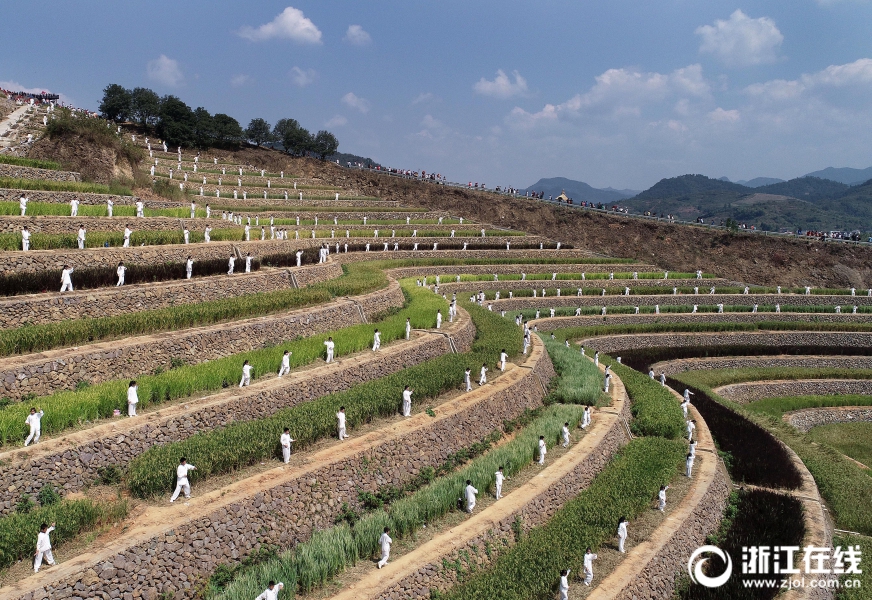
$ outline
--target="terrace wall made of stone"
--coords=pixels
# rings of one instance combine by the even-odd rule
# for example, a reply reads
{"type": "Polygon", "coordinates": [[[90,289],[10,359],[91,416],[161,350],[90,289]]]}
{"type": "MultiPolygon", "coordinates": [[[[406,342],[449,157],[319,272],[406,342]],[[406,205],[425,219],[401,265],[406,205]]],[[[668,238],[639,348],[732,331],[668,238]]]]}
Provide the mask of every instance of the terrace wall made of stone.
{"type": "Polygon", "coordinates": [[[31,179],[64,182],[81,182],[81,177],[80,173],[58,170],[29,167],[0,163],[0,177],[9,177],[23,179],[31,179]]]}

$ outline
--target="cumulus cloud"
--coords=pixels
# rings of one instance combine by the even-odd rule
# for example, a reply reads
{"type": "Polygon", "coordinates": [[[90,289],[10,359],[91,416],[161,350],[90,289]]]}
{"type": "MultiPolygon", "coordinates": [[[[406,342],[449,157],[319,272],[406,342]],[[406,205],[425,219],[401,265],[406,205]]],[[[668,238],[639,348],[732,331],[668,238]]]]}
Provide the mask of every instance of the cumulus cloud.
{"type": "Polygon", "coordinates": [[[347,118],[341,115],[336,115],[330,119],[325,123],[325,127],[339,127],[344,125],[348,122],[347,118]]]}
{"type": "Polygon", "coordinates": [[[726,110],[720,107],[708,113],[708,116],[711,121],[717,123],[734,123],[740,120],[740,114],[738,110],[726,110]]]}
{"type": "Polygon", "coordinates": [[[306,18],[301,10],[289,6],[271,21],[257,27],[243,26],[238,33],[241,37],[257,42],[275,39],[287,39],[304,44],[321,44],[322,33],[310,19],[306,18]]]}
{"type": "Polygon", "coordinates": [[[177,61],[162,54],[156,59],[148,62],[147,67],[147,74],[150,79],[161,84],[172,87],[178,86],[183,81],[184,77],[177,61]]]}
{"type": "Polygon", "coordinates": [[[315,81],[317,74],[314,69],[303,69],[295,65],[290,71],[290,76],[294,84],[300,87],[306,87],[315,81]]]}
{"type": "Polygon", "coordinates": [[[344,40],[353,45],[360,46],[365,46],[371,43],[372,40],[370,34],[363,29],[362,26],[354,24],[348,27],[344,40]]]}
{"type": "Polygon", "coordinates": [[[247,75],[243,74],[239,74],[231,77],[230,83],[232,87],[241,87],[251,82],[251,78],[247,75]]]}
{"type": "Polygon", "coordinates": [[[872,58],[863,58],[850,63],[839,65],[831,65],[820,71],[801,75],[797,80],[787,80],[779,79],[751,85],[745,88],[745,92],[750,96],[771,101],[790,101],[816,90],[819,91],[850,86],[872,86],[872,58]]]}
{"type": "Polygon", "coordinates": [[[356,109],[365,114],[370,110],[370,103],[366,99],[359,97],[351,92],[350,92],[342,97],[341,101],[348,106],[356,109]]]}
{"type": "Polygon", "coordinates": [[[526,80],[521,76],[517,70],[513,71],[514,81],[501,69],[497,71],[496,78],[492,81],[482,78],[473,86],[475,92],[482,95],[503,99],[508,98],[526,93],[528,89],[526,80]]]}
{"type": "Polygon", "coordinates": [[[425,93],[422,93],[412,100],[411,104],[414,105],[429,101],[435,98],[433,94],[429,92],[425,93]]]}
{"type": "Polygon", "coordinates": [[[714,25],[706,25],[698,27],[695,32],[702,40],[700,52],[713,54],[726,65],[734,67],[748,66],[776,62],[784,38],[772,19],[767,17],[751,18],[740,10],[735,10],[728,20],[716,20],[714,25]]]}

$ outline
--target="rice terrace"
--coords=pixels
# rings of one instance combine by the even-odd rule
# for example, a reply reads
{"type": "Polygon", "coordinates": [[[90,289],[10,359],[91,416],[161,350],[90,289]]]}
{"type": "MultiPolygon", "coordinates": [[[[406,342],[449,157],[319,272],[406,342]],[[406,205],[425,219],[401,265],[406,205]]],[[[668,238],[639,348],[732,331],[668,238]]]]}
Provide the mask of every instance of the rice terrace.
{"type": "MultiPolygon", "coordinates": [[[[818,2],[791,12],[766,1],[749,8],[639,9],[694,44],[689,58],[647,45],[635,14],[631,59],[612,48],[574,75],[576,95],[565,100],[536,79],[517,48],[513,20],[562,31],[589,18],[614,34],[624,3],[541,9],[452,6],[465,23],[447,25],[440,10],[385,2],[368,8],[397,18],[396,28],[355,7],[229,5],[226,13],[160,4],[96,24],[62,7],[9,7],[9,27],[26,30],[43,18],[62,44],[0,63],[0,600],[88,599],[159,600],[391,599],[854,600],[872,598],[872,168],[812,168],[868,155],[872,46],[851,27],[872,14],[866,3],[818,2]],[[845,48],[825,48],[825,64],[791,44],[797,26],[821,13],[822,27],[845,27],[845,48]],[[513,34],[494,43],[507,62],[493,64],[468,42],[491,28],[513,34]],[[106,28],[120,49],[92,71],[88,59],[114,50],[86,38],[106,28]],[[693,63],[679,68],[619,67],[651,55],[693,63]],[[556,170],[641,188],[617,189],[546,176],[556,170]],[[700,171],[786,175],[727,180],[689,174],[700,171]],[[451,62],[465,75],[463,86],[437,80],[451,62]]],[[[555,77],[570,78],[572,53],[556,58],[555,77]]],[[[530,49],[544,62],[556,49],[530,49]]],[[[566,39],[575,53],[592,42],[566,39]]]]}

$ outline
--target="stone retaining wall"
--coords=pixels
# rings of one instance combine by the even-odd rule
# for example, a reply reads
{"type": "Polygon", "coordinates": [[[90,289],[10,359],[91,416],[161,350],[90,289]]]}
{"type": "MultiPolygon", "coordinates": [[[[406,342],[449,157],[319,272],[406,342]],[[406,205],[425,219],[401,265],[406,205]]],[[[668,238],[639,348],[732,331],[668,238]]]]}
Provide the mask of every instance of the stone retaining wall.
{"type": "Polygon", "coordinates": [[[865,408],[857,407],[831,407],[829,408],[811,408],[788,412],[783,415],[783,420],[802,432],[806,432],[817,426],[840,423],[872,422],[872,407],[865,408]]]}
{"type": "MultiPolygon", "coordinates": [[[[293,254],[297,249],[316,248],[329,241],[335,257],[335,245],[347,243],[361,245],[372,242],[371,252],[355,251],[341,254],[340,262],[368,261],[390,259],[441,257],[450,256],[449,251],[471,258],[476,257],[473,253],[481,238],[454,238],[451,242],[458,243],[469,242],[471,248],[465,252],[444,250],[431,251],[382,251],[384,241],[374,243],[372,238],[337,238],[332,240],[323,238],[302,238],[297,240],[214,241],[207,243],[154,245],[125,248],[118,247],[78,249],[18,251],[0,251],[0,274],[59,270],[66,264],[77,266],[110,266],[114,268],[121,259],[130,264],[163,264],[167,262],[184,262],[189,255],[196,260],[228,257],[235,248],[238,256],[243,256],[249,252],[254,256],[262,256],[270,254],[293,254]]],[[[385,238],[408,247],[417,242],[423,246],[432,246],[433,241],[444,243],[447,238],[385,238]]],[[[494,237],[488,239],[486,243],[504,245],[505,238],[494,237]]],[[[513,254],[518,257],[518,250],[513,254]]]]}
{"type": "MultiPolygon", "coordinates": [[[[22,493],[36,494],[40,486],[49,482],[65,494],[77,492],[94,483],[99,468],[114,465],[124,469],[130,461],[152,447],[183,440],[200,432],[223,427],[231,423],[265,418],[281,410],[333,393],[349,389],[355,385],[380,378],[451,352],[447,337],[431,335],[405,343],[406,351],[399,353],[375,353],[357,361],[315,374],[297,371],[284,379],[260,382],[249,388],[237,389],[166,407],[130,423],[123,420],[109,432],[94,436],[94,432],[85,433],[88,438],[55,454],[41,453],[31,460],[24,450],[9,452],[0,468],[0,516],[13,511],[22,493]]],[[[459,351],[467,351],[475,330],[468,315],[456,341],[459,351]]],[[[126,401],[119,398],[119,408],[126,401]]]]}
{"type": "Polygon", "coordinates": [[[72,390],[81,380],[93,385],[120,378],[131,378],[160,369],[170,370],[174,358],[191,365],[277,344],[300,337],[305,337],[362,323],[359,307],[370,322],[391,309],[401,308],[404,304],[404,296],[397,282],[393,281],[386,289],[320,306],[240,321],[155,335],[149,335],[67,349],[0,359],[0,397],[9,397],[15,400],[32,393],[40,397],[62,390],[72,390]]]}
{"type": "MultiPolygon", "coordinates": [[[[217,204],[223,201],[240,207],[251,206],[273,206],[278,210],[288,207],[372,207],[376,209],[384,209],[390,207],[400,207],[400,201],[384,200],[362,197],[355,197],[349,198],[346,194],[340,193],[340,200],[334,200],[334,193],[327,192],[319,195],[328,197],[311,197],[316,190],[295,190],[289,190],[288,199],[274,197],[265,199],[261,195],[253,195],[243,200],[241,192],[237,198],[233,198],[232,186],[222,186],[220,198],[215,196],[215,185],[204,186],[204,196],[199,195],[199,185],[193,185],[190,181],[186,189],[189,199],[199,202],[213,202],[217,204]],[[303,200],[299,200],[299,191],[303,191],[303,200]],[[196,190],[196,194],[190,193],[191,190],[196,190]]],[[[234,178],[233,183],[237,183],[234,178]]]]}
{"type": "MultiPolygon", "coordinates": [[[[465,251],[459,250],[420,250],[416,252],[406,251],[389,252],[385,258],[398,260],[415,259],[449,258],[454,259],[490,259],[503,258],[517,259],[540,258],[561,258],[588,257],[592,254],[586,251],[571,249],[563,249],[559,250],[551,249],[537,250],[539,249],[513,250],[508,251],[494,249],[476,250],[474,246],[465,251]]],[[[338,260],[343,263],[365,260],[373,260],[380,259],[382,252],[372,253],[366,253],[356,252],[339,255],[338,260]]],[[[513,240],[521,239],[526,241],[530,240],[532,236],[526,236],[522,238],[512,237],[513,240]]],[[[487,238],[494,241],[499,238],[487,238]]],[[[414,241],[420,242],[421,238],[414,241]]]]}
{"type": "MultiPolygon", "coordinates": [[[[338,463],[329,464],[273,488],[260,490],[247,499],[216,508],[210,513],[163,532],[75,575],[21,595],[20,600],[40,600],[46,598],[133,598],[134,592],[144,600],[156,600],[160,594],[175,593],[175,598],[194,598],[198,581],[208,576],[218,564],[237,561],[265,543],[288,548],[309,538],[314,530],[332,526],[343,501],[355,506],[359,490],[375,491],[381,484],[402,485],[424,467],[441,464],[449,454],[468,446],[471,440],[480,439],[526,409],[541,405],[543,390],[533,371],[507,388],[498,389],[472,406],[442,419],[437,419],[423,428],[388,440],[375,448],[338,463]]],[[[543,351],[535,369],[546,383],[554,375],[550,361],[543,351]]]]}
{"type": "Polygon", "coordinates": [[[807,356],[797,355],[795,356],[747,356],[680,359],[655,363],[650,367],[657,373],[664,372],[668,375],[697,370],[760,368],[774,367],[787,368],[839,368],[872,369],[872,357],[866,356],[807,356]]]}
{"type": "Polygon", "coordinates": [[[58,170],[37,168],[0,163],[0,177],[8,177],[24,179],[32,179],[65,182],[81,182],[81,177],[80,173],[58,170]]]}
{"type": "MultiPolygon", "coordinates": [[[[783,306],[829,306],[842,305],[844,311],[850,312],[850,306],[872,306],[872,296],[822,295],[733,294],[697,295],[684,294],[674,295],[608,295],[604,297],[596,295],[575,296],[577,285],[568,294],[565,287],[561,297],[549,296],[542,298],[525,297],[508,299],[506,290],[500,301],[493,301],[494,309],[507,311],[531,308],[537,308],[591,306],[629,306],[685,306],[694,304],[711,306],[721,303],[726,306],[739,305],[751,307],[755,304],[773,306],[778,302],[783,306]]],[[[625,286],[619,283],[621,293],[625,286]]]]}
{"type": "MultiPolygon", "coordinates": [[[[107,194],[61,191],[27,190],[0,188],[0,201],[7,202],[18,202],[22,195],[26,196],[33,202],[69,204],[72,199],[78,199],[81,204],[88,205],[105,205],[110,197],[115,205],[134,205],[138,198],[131,196],[124,196],[107,194]]],[[[175,208],[179,206],[178,202],[174,204],[175,208]]],[[[147,201],[146,206],[152,206],[147,201]]]]}
{"type": "MultiPolygon", "coordinates": [[[[640,264],[626,265],[620,264],[495,264],[493,265],[459,265],[404,267],[391,269],[390,273],[397,278],[432,276],[438,275],[443,276],[496,274],[500,275],[507,274],[518,275],[522,268],[527,274],[549,274],[554,272],[563,273],[579,273],[583,271],[593,273],[605,273],[620,269],[624,272],[632,271],[643,272],[654,270],[655,266],[640,264]]],[[[442,284],[453,283],[447,278],[441,281],[442,284]]]]}
{"type": "Polygon", "coordinates": [[[848,379],[819,379],[812,380],[749,382],[726,385],[714,389],[715,393],[731,401],[743,404],[767,398],[771,398],[816,395],[872,395],[872,380],[848,379]]]}
{"type": "MultiPolygon", "coordinates": [[[[500,290],[503,295],[507,297],[509,290],[521,290],[540,289],[552,290],[561,289],[561,299],[566,298],[582,301],[603,298],[599,295],[604,286],[607,291],[607,298],[619,298],[623,296],[609,295],[609,290],[619,290],[622,295],[625,287],[636,288],[662,287],[662,282],[657,280],[638,280],[626,279],[604,280],[547,280],[476,281],[446,282],[439,287],[447,292],[471,292],[500,290]],[[578,287],[589,294],[581,297],[576,296],[578,287]]],[[[695,279],[676,280],[671,280],[678,286],[692,285],[695,279]]],[[[711,280],[715,285],[723,284],[724,280],[711,280]]],[[[515,265],[516,274],[520,268],[526,268],[526,265],[515,265]]],[[[682,304],[687,302],[688,295],[674,297],[686,299],[682,304]]],[[[624,297],[642,299],[644,295],[624,297]]],[[[551,296],[549,291],[547,298],[558,299],[557,295],[551,296]]],[[[566,305],[573,305],[571,301],[566,305]]]]}
{"type": "MultiPolygon", "coordinates": [[[[617,418],[613,425],[601,438],[594,449],[565,477],[560,480],[559,484],[550,486],[506,517],[493,524],[493,528],[483,535],[475,537],[445,556],[432,556],[431,562],[422,566],[396,584],[380,593],[379,598],[425,600],[431,599],[431,589],[446,590],[458,584],[457,570],[443,566],[443,561],[474,560],[478,569],[486,569],[497,557],[502,549],[510,548],[515,542],[512,528],[516,519],[521,519],[524,533],[544,524],[567,502],[584,490],[620,448],[627,443],[628,439],[621,420],[617,418]],[[485,552],[487,546],[491,551],[485,552]]],[[[631,418],[629,400],[625,401],[621,416],[628,422],[631,418]]]]}
{"type": "Polygon", "coordinates": [[[830,332],[723,332],[715,334],[696,333],[686,334],[679,333],[614,335],[587,338],[580,341],[583,345],[608,354],[624,351],[645,348],[676,347],[707,347],[728,345],[787,346],[869,347],[872,343],[872,333],[830,332]]]}
{"type": "Polygon", "coordinates": [[[541,317],[536,323],[540,331],[548,331],[576,327],[646,324],[660,323],[667,324],[700,323],[744,323],[767,322],[792,322],[867,323],[872,321],[872,313],[856,314],[814,313],[736,313],[673,313],[626,315],[618,314],[602,316],[596,315],[577,317],[560,317],[550,318],[544,310],[541,317]]]}

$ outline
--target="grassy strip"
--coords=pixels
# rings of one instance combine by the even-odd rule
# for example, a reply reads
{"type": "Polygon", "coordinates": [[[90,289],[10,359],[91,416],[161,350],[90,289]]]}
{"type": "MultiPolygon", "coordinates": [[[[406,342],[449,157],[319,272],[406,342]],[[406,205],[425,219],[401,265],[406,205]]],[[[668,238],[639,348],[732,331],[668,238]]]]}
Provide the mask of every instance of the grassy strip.
{"type": "MultiPolygon", "coordinates": [[[[780,310],[784,313],[817,314],[834,314],[834,306],[782,306],[780,310]]],[[[692,314],[692,304],[672,305],[660,306],[660,314],[692,314]]],[[[635,306],[610,306],[604,301],[609,316],[620,315],[635,315],[635,306]]],[[[748,305],[725,305],[723,309],[724,313],[752,313],[752,307],[748,305]]],[[[581,306],[580,316],[596,316],[601,315],[601,306],[581,306]]],[[[554,307],[556,317],[576,316],[576,307],[554,307]]],[[[510,317],[520,314],[527,320],[535,317],[537,309],[533,308],[507,312],[510,317]]],[[[717,314],[719,309],[715,306],[707,306],[697,305],[698,313],[717,314]]],[[[655,307],[642,305],[639,309],[639,314],[655,314],[655,307]]],[[[775,313],[775,306],[759,306],[758,313],[775,313]]],[[[872,306],[858,306],[858,313],[863,314],[872,313],[872,306]]],[[[551,316],[547,308],[539,308],[540,316],[551,316]]],[[[516,298],[522,296],[515,294],[516,298]]],[[[507,298],[501,294],[502,298],[507,298]]]]}
{"type": "Polygon", "coordinates": [[[56,529],[51,534],[52,545],[56,546],[100,525],[120,520],[128,514],[128,503],[124,500],[113,502],[103,502],[97,503],[86,499],[65,501],[32,510],[26,513],[16,513],[0,519],[0,568],[5,568],[20,560],[33,559],[36,538],[42,523],[50,524],[56,522],[56,529]]]}
{"type": "MultiPolygon", "coordinates": [[[[283,212],[302,213],[310,212],[329,213],[370,212],[415,213],[428,213],[429,209],[412,207],[392,206],[383,208],[376,206],[298,206],[281,204],[263,205],[240,205],[220,204],[220,202],[229,200],[226,198],[214,199],[217,203],[212,207],[212,211],[244,212],[277,213],[283,212]]],[[[204,203],[208,202],[210,198],[196,196],[193,200],[204,203]]]]}
{"type": "MultiPolygon", "coordinates": [[[[802,503],[794,497],[763,490],[743,491],[732,495],[719,531],[708,539],[708,543],[714,544],[736,559],[743,556],[743,547],[754,546],[801,546],[805,532],[804,521],[796,516],[802,513],[802,503]]],[[[678,586],[677,595],[681,600],[761,600],[775,597],[779,592],[779,588],[761,588],[745,583],[754,580],[772,579],[773,575],[766,573],[761,575],[740,573],[735,564],[733,574],[724,585],[716,588],[709,588],[693,583],[687,578],[678,586]]],[[[712,556],[709,560],[710,575],[723,573],[725,566],[718,557],[712,556]]],[[[783,565],[788,562],[785,553],[781,553],[780,560],[776,558],[771,559],[783,565]]]]}
{"type": "MultiPolygon", "coordinates": [[[[733,421],[742,421],[768,431],[789,447],[799,456],[814,478],[820,492],[828,503],[838,527],[867,534],[872,534],[872,479],[865,471],[835,449],[825,445],[812,444],[808,435],[799,432],[776,416],[760,413],[716,395],[710,388],[697,381],[696,377],[706,372],[689,372],[676,375],[674,379],[687,385],[696,392],[694,403],[702,413],[722,449],[727,450],[737,457],[743,452],[745,457],[741,462],[746,464],[755,463],[761,465],[759,482],[769,485],[778,485],[777,480],[784,471],[785,464],[771,465],[765,457],[779,448],[763,449],[748,448],[755,438],[738,434],[733,421]],[[706,405],[710,405],[717,414],[724,416],[722,420],[706,413],[706,405]]],[[[735,480],[733,466],[727,461],[735,480]]]]}
{"type": "MultiPolygon", "coordinates": [[[[595,273],[585,274],[586,280],[609,280],[611,274],[615,280],[624,280],[633,281],[631,272],[616,272],[612,273],[595,273]]],[[[472,275],[461,275],[461,282],[480,281],[493,281],[493,275],[483,274],[474,274],[472,275]]],[[[581,281],[581,272],[577,273],[556,273],[556,281],[566,280],[575,281],[581,281]]],[[[526,281],[538,280],[553,281],[551,273],[531,273],[526,275],[526,281]]],[[[521,274],[498,274],[499,281],[521,281],[521,274]]],[[[659,272],[655,273],[649,272],[638,273],[638,278],[644,280],[660,278],[659,272]]],[[[678,279],[688,279],[696,277],[694,273],[677,273],[673,276],[678,279]]],[[[427,283],[435,283],[435,276],[428,276],[427,283]]],[[[714,277],[712,274],[705,277],[714,277]]]]}
{"type": "Polygon", "coordinates": [[[619,363],[607,355],[600,354],[600,361],[610,366],[615,373],[621,379],[631,400],[631,410],[634,418],[631,422],[631,429],[635,435],[657,436],[669,439],[681,439],[685,434],[685,423],[679,402],[668,389],[646,375],[619,363]]]}
{"type": "MultiPolygon", "coordinates": [[[[840,588],[835,593],[835,600],[868,600],[869,594],[869,590],[872,589],[872,570],[867,566],[861,567],[862,573],[858,574],[846,574],[840,578],[842,583],[840,588]],[[846,587],[845,582],[847,579],[860,581],[858,586],[852,583],[851,587],[846,587]]],[[[840,546],[844,549],[850,546],[857,546],[864,557],[872,556],[872,538],[864,536],[846,535],[840,535],[836,534],[833,541],[835,546],[840,546]]]]}
{"type": "Polygon", "coordinates": [[[870,443],[872,439],[872,423],[864,422],[856,423],[834,423],[815,427],[808,432],[809,438],[815,442],[832,447],[849,457],[864,464],[868,467],[872,467],[872,447],[870,443]]]}
{"type": "Polygon", "coordinates": [[[584,491],[564,505],[547,524],[532,530],[514,546],[500,555],[489,569],[472,576],[469,580],[444,594],[445,598],[453,600],[475,600],[489,598],[528,600],[532,598],[550,598],[554,596],[561,568],[569,568],[580,574],[586,546],[597,548],[607,539],[612,538],[619,518],[623,516],[631,520],[650,507],[660,486],[672,478],[686,450],[686,445],[680,442],[654,438],[635,439],[621,450],[584,491]]]}
{"type": "Polygon", "coordinates": [[[847,406],[872,406],[872,396],[866,395],[806,395],[802,396],[767,398],[749,403],[745,406],[751,411],[766,414],[780,418],[787,412],[810,408],[836,407],[847,406]]]}
{"type": "Polygon", "coordinates": [[[336,412],[340,406],[345,406],[349,428],[378,417],[395,414],[398,410],[400,394],[406,384],[416,390],[416,404],[461,385],[465,368],[477,369],[483,362],[494,366],[503,347],[513,356],[521,350],[521,333],[518,328],[490,312],[474,305],[466,305],[476,325],[478,334],[470,353],[446,355],[377,380],[357,385],[348,390],[328,395],[278,412],[264,419],[234,423],[224,428],[200,433],[182,441],[153,447],[130,462],[127,478],[128,489],[137,497],[151,497],[169,490],[172,485],[171,476],[180,456],[186,456],[198,469],[192,472],[192,483],[202,478],[233,471],[279,453],[278,438],[284,427],[289,427],[299,450],[335,432],[336,412]]]}
{"type": "MultiPolygon", "coordinates": [[[[616,273],[616,278],[600,285],[600,287],[583,287],[583,297],[603,297],[602,290],[606,289],[604,296],[624,296],[626,287],[631,287],[631,296],[639,297],[652,296],[675,296],[676,290],[686,305],[692,305],[696,301],[700,312],[717,312],[717,304],[702,304],[712,298],[709,294],[694,294],[694,287],[683,285],[674,287],[664,286],[634,286],[631,279],[618,278],[616,273]]],[[[563,296],[576,296],[580,278],[567,281],[568,285],[558,287],[551,285],[556,282],[547,276],[548,285],[537,289],[537,295],[541,297],[541,288],[546,290],[546,297],[555,297],[559,288],[563,296]]],[[[524,298],[533,297],[533,288],[516,288],[506,287],[501,290],[485,290],[487,299],[493,299],[497,291],[500,291],[501,298],[506,299],[510,288],[515,298],[524,298]]],[[[716,287],[716,294],[745,297],[742,287],[716,287]]],[[[832,297],[834,302],[831,306],[835,306],[837,298],[847,296],[836,290],[825,289],[814,295],[832,297]]],[[[748,300],[748,305],[734,305],[728,312],[750,312],[754,303],[748,300]]],[[[660,305],[661,312],[684,312],[680,305],[660,305]]],[[[776,304],[762,304],[758,303],[758,312],[774,312],[776,304]]],[[[783,304],[780,309],[785,312],[794,312],[801,307],[797,305],[783,304]]],[[[839,305],[847,307],[853,304],[848,295],[839,305]]],[[[824,307],[816,312],[834,312],[824,307]]],[[[511,286],[510,276],[506,276],[506,285],[511,286]]],[[[803,306],[808,311],[813,311],[815,307],[803,306]]],[[[528,275],[527,280],[537,280],[532,275],[528,275]]],[[[772,294],[773,292],[760,291],[759,294],[772,294]]],[[[587,280],[593,279],[592,275],[587,275],[587,280]]],[[[858,306],[858,311],[862,311],[864,307],[858,306]]],[[[653,307],[649,307],[648,312],[653,311],[653,307]]]]}
{"type": "Polygon", "coordinates": [[[0,155],[0,164],[6,164],[27,167],[54,170],[61,170],[61,165],[57,162],[48,160],[34,159],[14,156],[0,155]]]}
{"type": "MultiPolygon", "coordinates": [[[[285,349],[292,352],[291,363],[292,369],[308,364],[324,355],[324,340],[330,335],[336,339],[336,357],[371,348],[374,328],[380,328],[382,342],[386,343],[404,337],[406,318],[410,318],[414,328],[431,328],[435,326],[436,312],[439,308],[447,315],[447,302],[423,288],[408,284],[403,288],[409,301],[407,307],[375,323],[357,325],[294,340],[268,348],[242,353],[203,363],[175,368],[169,371],[138,377],[140,409],[200,393],[214,391],[235,385],[239,381],[243,361],[249,360],[257,377],[277,372],[285,349]]],[[[115,380],[74,391],[62,391],[40,399],[11,405],[0,410],[0,444],[19,443],[25,430],[23,425],[31,404],[35,404],[46,413],[42,421],[42,433],[51,435],[85,422],[111,417],[116,408],[124,413],[128,380],[115,380]]]]}
{"type": "Polygon", "coordinates": [[[0,177],[0,188],[19,190],[70,192],[87,193],[110,194],[125,196],[133,196],[132,191],[127,187],[115,184],[109,185],[79,182],[63,182],[5,177],[0,177]]]}
{"type": "Polygon", "coordinates": [[[547,402],[557,402],[569,404],[598,405],[608,405],[611,399],[602,392],[602,376],[599,370],[591,361],[584,358],[575,350],[548,338],[543,337],[542,339],[554,366],[555,370],[559,377],[552,381],[552,385],[547,398],[547,402]]]}
{"type": "Polygon", "coordinates": [[[377,549],[377,540],[384,527],[390,527],[392,535],[404,537],[414,534],[421,526],[434,521],[456,508],[458,497],[468,480],[483,493],[492,493],[494,474],[501,465],[506,476],[513,476],[531,463],[537,450],[538,437],[544,434],[549,444],[557,443],[564,422],[569,422],[572,428],[580,421],[583,410],[580,406],[555,405],[547,408],[542,414],[511,441],[475,460],[458,472],[439,478],[413,494],[392,503],[389,509],[374,510],[352,525],[344,524],[328,529],[315,532],[310,540],[301,544],[238,578],[218,597],[222,600],[232,600],[254,597],[268,580],[284,581],[291,590],[298,588],[303,593],[325,584],[331,578],[358,561],[370,557],[377,549]]]}
{"type": "Polygon", "coordinates": [[[384,274],[364,263],[342,266],[346,273],[337,279],[315,284],[306,288],[284,290],[226,299],[107,317],[82,319],[42,325],[26,325],[17,329],[0,331],[0,356],[27,353],[97,341],[212,324],[235,319],[255,317],[292,309],[324,303],[337,296],[357,295],[386,286],[388,281],[384,274]]]}
{"type": "Polygon", "coordinates": [[[754,323],[656,323],[625,325],[605,325],[585,327],[574,327],[561,329],[554,332],[561,341],[565,339],[575,340],[583,338],[608,335],[654,333],[680,333],[725,332],[778,331],[824,331],[865,332],[872,331],[872,323],[832,323],[807,321],[801,322],[771,322],[763,321],[754,323]]]}
{"type": "Polygon", "coordinates": [[[834,379],[872,379],[872,369],[856,369],[823,367],[819,368],[809,367],[765,367],[757,368],[749,367],[737,369],[716,369],[694,372],[693,377],[696,383],[712,388],[738,383],[773,380],[834,379]]]}
{"type": "MultiPolygon", "coordinates": [[[[131,221],[133,231],[130,238],[130,246],[148,246],[178,244],[185,244],[182,224],[175,230],[136,230],[136,221],[131,221]]],[[[48,234],[36,233],[31,236],[31,250],[77,249],[77,233],[61,234],[48,234]]],[[[113,247],[122,247],[124,239],[123,232],[124,226],[120,221],[117,225],[118,231],[110,232],[102,231],[86,233],[86,248],[113,247]]],[[[245,241],[244,228],[237,228],[215,229],[210,233],[211,241],[245,241]]],[[[21,232],[0,234],[0,251],[21,250],[21,232]]],[[[203,227],[189,231],[191,243],[205,242],[203,227]]],[[[260,239],[260,231],[252,231],[251,239],[260,239]]]]}

